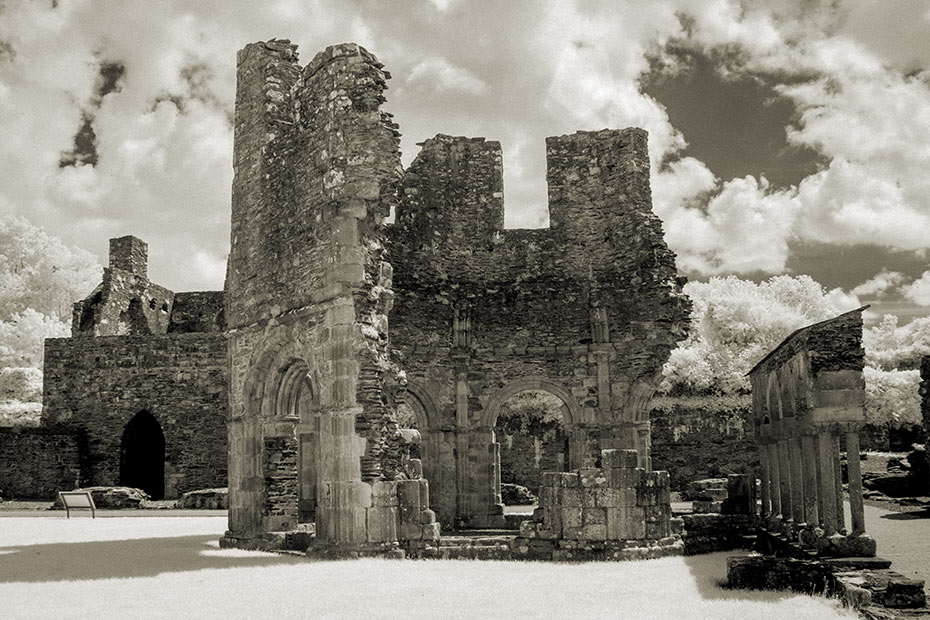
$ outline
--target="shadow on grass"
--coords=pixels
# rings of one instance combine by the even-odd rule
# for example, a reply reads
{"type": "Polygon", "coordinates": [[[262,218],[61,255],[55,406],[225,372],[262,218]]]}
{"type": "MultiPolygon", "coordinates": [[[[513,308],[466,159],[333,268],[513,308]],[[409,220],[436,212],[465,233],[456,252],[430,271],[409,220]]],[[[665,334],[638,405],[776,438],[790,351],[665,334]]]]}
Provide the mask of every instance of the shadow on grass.
{"type": "Polygon", "coordinates": [[[16,547],[0,547],[0,583],[35,582],[141,577],[151,577],[162,573],[224,568],[253,567],[306,562],[302,558],[287,556],[274,556],[250,554],[234,550],[222,552],[215,547],[217,535],[198,535],[169,538],[158,538],[31,545],[16,547]]]}
{"type": "Polygon", "coordinates": [[[920,510],[903,512],[891,512],[880,515],[880,519],[898,520],[930,519],[930,508],[925,508],[920,510]]]}
{"type": "Polygon", "coordinates": [[[772,591],[737,589],[728,588],[726,561],[727,557],[748,555],[745,551],[735,550],[707,554],[684,556],[685,563],[691,573],[700,596],[706,600],[747,600],[765,602],[776,602],[791,597],[797,596],[797,593],[789,591],[772,591]]]}

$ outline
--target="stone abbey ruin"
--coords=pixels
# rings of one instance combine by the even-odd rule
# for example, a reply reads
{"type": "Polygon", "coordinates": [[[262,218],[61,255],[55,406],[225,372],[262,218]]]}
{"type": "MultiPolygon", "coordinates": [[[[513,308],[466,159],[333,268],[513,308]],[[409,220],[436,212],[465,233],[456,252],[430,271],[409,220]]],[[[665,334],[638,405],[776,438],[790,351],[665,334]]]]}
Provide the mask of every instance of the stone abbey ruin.
{"type": "MultiPolygon", "coordinates": [[[[570,438],[569,465],[594,467],[603,450],[632,450],[641,472],[649,469],[647,407],[671,348],[685,335],[689,308],[651,203],[645,133],[635,129],[576,134],[547,140],[551,227],[547,230],[504,231],[500,144],[441,135],[427,141],[409,169],[401,168],[397,127],[380,108],[388,76],[374,57],[354,44],[331,47],[302,68],[289,41],[250,44],[239,54],[231,246],[225,294],[229,365],[229,440],[230,544],[252,545],[269,533],[313,520],[317,545],[414,545],[438,536],[437,523],[500,528],[505,522],[500,495],[498,450],[493,429],[501,405],[511,395],[527,389],[545,390],[560,398],[570,438]],[[414,411],[421,440],[414,460],[393,410],[403,402],[414,411]],[[393,206],[397,210],[394,226],[382,227],[393,206]]],[[[616,540],[626,519],[646,520],[631,473],[624,493],[605,493],[590,517],[563,524],[554,538],[616,540]]],[[[663,530],[652,539],[668,536],[667,478],[663,530]]]]}
{"type": "MultiPolygon", "coordinates": [[[[380,109],[389,76],[374,56],[355,44],[333,45],[302,67],[290,41],[274,40],[246,46],[238,55],[231,244],[224,291],[175,293],[147,280],[147,244],[134,237],[113,238],[102,284],[74,306],[72,337],[46,341],[43,428],[3,433],[0,452],[7,489],[30,485],[49,491],[93,484],[136,486],[159,498],[229,484],[229,528],[221,544],[250,548],[301,548],[312,554],[450,557],[439,545],[440,530],[514,528],[518,521],[503,512],[498,422],[510,398],[527,391],[544,392],[557,403],[566,440],[565,458],[540,476],[538,507],[508,544],[480,557],[551,559],[627,559],[740,547],[757,531],[768,550],[804,563],[812,557],[865,556],[860,565],[846,560],[837,567],[886,570],[865,530],[858,458],[847,465],[853,523],[845,528],[840,448],[857,455],[864,391],[861,309],[796,331],[750,371],[761,487],[761,516],[752,474],[730,476],[721,513],[672,518],[668,472],[652,470],[649,406],[670,351],[687,335],[690,305],[651,203],[646,133],[637,128],[583,132],[546,139],[549,229],[505,230],[501,146],[492,140],[441,135],[428,139],[406,171],[400,162],[398,126],[380,109]]],[[[793,564],[753,560],[730,566],[731,582],[766,587],[779,574],[789,586],[808,590],[812,573],[793,564]]],[[[852,592],[854,579],[836,575],[836,589],[852,592]]],[[[930,383],[930,360],[924,360],[924,384],[930,383]]]]}

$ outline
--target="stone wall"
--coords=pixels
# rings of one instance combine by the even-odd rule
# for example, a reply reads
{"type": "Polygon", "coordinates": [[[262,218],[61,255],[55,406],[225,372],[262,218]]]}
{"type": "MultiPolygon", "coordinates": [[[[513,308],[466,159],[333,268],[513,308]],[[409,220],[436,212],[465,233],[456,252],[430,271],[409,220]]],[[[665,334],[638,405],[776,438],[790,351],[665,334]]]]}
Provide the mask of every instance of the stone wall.
{"type": "Polygon", "coordinates": [[[724,477],[729,474],[756,472],[759,466],[758,451],[753,433],[751,396],[728,395],[724,396],[657,396],[650,405],[652,463],[654,468],[668,471],[671,478],[670,484],[673,490],[681,491],[693,480],[708,478],[724,477]]]}
{"type": "Polygon", "coordinates": [[[225,329],[224,302],[223,291],[201,291],[199,292],[179,292],[174,295],[174,302],[171,309],[170,320],[168,327],[168,333],[221,332],[225,329]]]}
{"type": "Polygon", "coordinates": [[[109,266],[104,269],[102,282],[87,298],[74,304],[72,322],[72,337],[162,334],[167,333],[174,297],[174,292],[149,281],[147,275],[147,244],[136,237],[127,236],[110,240],[109,266]]]}
{"type": "Polygon", "coordinates": [[[677,280],[673,253],[665,245],[659,220],[652,214],[646,133],[638,128],[616,131],[584,132],[546,139],[551,228],[538,230],[504,230],[501,147],[496,141],[440,135],[426,141],[406,173],[395,225],[388,229],[388,247],[395,270],[391,342],[401,353],[412,393],[422,413],[423,454],[425,477],[450,481],[430,497],[443,522],[486,526],[500,523],[499,448],[493,432],[497,415],[508,398],[526,389],[543,390],[560,397],[569,438],[569,467],[576,468],[603,448],[639,449],[641,466],[649,468],[649,404],[669,352],[686,334],[690,305],[677,280]]]}
{"type": "Polygon", "coordinates": [[[583,467],[576,472],[544,474],[538,508],[533,520],[521,523],[521,538],[554,541],[553,550],[576,549],[576,555],[555,554],[552,559],[578,559],[589,554],[604,554],[608,559],[615,552],[619,558],[626,547],[653,544],[665,548],[668,554],[680,554],[683,549],[680,538],[672,531],[670,497],[667,471],[647,471],[637,466],[638,456],[636,450],[603,450],[601,458],[602,467],[583,467]]]}
{"type": "Polygon", "coordinates": [[[47,427],[0,427],[0,496],[3,500],[18,499],[53,499],[59,490],[70,490],[82,486],[85,481],[81,478],[82,464],[86,455],[86,442],[83,434],[72,429],[47,427]]]}
{"type": "Polygon", "coordinates": [[[224,336],[218,332],[163,335],[87,337],[46,339],[42,425],[65,424],[86,433],[88,454],[82,484],[115,485],[120,483],[121,440],[127,423],[140,411],[147,411],[155,417],[165,437],[165,496],[174,497],[188,490],[225,486],[227,469],[225,452],[227,407],[226,348],[224,336]]]}

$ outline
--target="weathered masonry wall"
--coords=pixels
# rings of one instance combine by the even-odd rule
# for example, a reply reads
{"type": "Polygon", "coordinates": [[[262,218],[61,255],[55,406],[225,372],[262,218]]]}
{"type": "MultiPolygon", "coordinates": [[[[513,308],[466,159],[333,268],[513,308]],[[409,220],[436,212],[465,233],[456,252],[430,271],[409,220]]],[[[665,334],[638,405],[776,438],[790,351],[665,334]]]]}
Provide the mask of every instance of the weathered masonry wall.
{"type": "Polygon", "coordinates": [[[445,522],[486,526],[500,523],[499,448],[492,428],[506,399],[523,390],[544,390],[560,398],[569,442],[568,467],[577,468],[611,448],[639,450],[641,467],[650,468],[648,407],[669,352],[686,333],[690,306],[677,281],[674,255],[664,243],[660,220],[652,213],[646,133],[639,129],[587,132],[547,139],[550,228],[542,230],[504,230],[501,149],[497,141],[439,135],[427,141],[406,173],[394,225],[388,229],[390,257],[395,272],[391,344],[401,351],[409,382],[408,402],[418,415],[425,476],[433,483],[432,506],[445,522]]]}
{"type": "Polygon", "coordinates": [[[67,428],[0,427],[0,496],[3,500],[18,499],[49,499],[55,497],[58,491],[76,488],[82,483],[81,475],[82,463],[87,453],[83,434],[67,428]]]}
{"type": "Polygon", "coordinates": [[[86,470],[82,474],[82,484],[120,485],[121,440],[127,423],[140,411],[149,411],[158,422],[165,437],[165,491],[168,498],[189,490],[225,486],[226,474],[226,345],[222,333],[192,333],[154,336],[119,336],[46,339],[42,425],[64,424],[87,434],[86,470]]]}
{"type": "Polygon", "coordinates": [[[431,513],[417,516],[415,532],[397,508],[400,487],[380,485],[384,478],[401,470],[398,451],[389,449],[398,431],[393,406],[402,399],[401,378],[388,358],[387,315],[392,303],[391,266],[382,259],[382,223],[394,202],[400,177],[399,135],[390,115],[379,110],[389,75],[371,54],[354,44],[330,47],[301,68],[295,46],[284,40],[248,44],[238,55],[232,223],[225,315],[228,324],[230,509],[229,526],[223,545],[261,546],[271,531],[291,529],[300,522],[316,522],[316,549],[332,546],[368,550],[439,536],[431,513]]]}
{"type": "Polygon", "coordinates": [[[764,358],[750,372],[756,433],[760,444],[762,512],[770,528],[789,531],[789,539],[800,540],[823,555],[870,556],[875,554],[875,542],[865,534],[858,433],[864,418],[865,389],[863,376],[864,352],[861,345],[863,307],[831,319],[798,330],[764,358]],[[841,435],[846,438],[851,526],[846,530],[843,513],[843,494],[840,454],[841,435]]]}
{"type": "Polygon", "coordinates": [[[637,466],[639,456],[635,450],[604,450],[601,457],[602,467],[584,467],[572,473],[547,472],[543,477],[538,509],[533,520],[521,523],[521,537],[527,538],[527,553],[530,546],[545,550],[546,555],[553,560],[569,560],[592,556],[599,559],[620,559],[628,557],[652,557],[681,554],[684,549],[679,536],[673,534],[670,518],[671,512],[668,473],[663,471],[648,472],[637,466]]]}
{"type": "Polygon", "coordinates": [[[749,395],[741,396],[683,396],[679,397],[661,396],[654,398],[650,406],[652,465],[656,469],[669,471],[672,490],[682,491],[691,481],[706,478],[725,477],[729,474],[756,472],[759,466],[759,456],[753,431],[751,399],[749,395]]]}

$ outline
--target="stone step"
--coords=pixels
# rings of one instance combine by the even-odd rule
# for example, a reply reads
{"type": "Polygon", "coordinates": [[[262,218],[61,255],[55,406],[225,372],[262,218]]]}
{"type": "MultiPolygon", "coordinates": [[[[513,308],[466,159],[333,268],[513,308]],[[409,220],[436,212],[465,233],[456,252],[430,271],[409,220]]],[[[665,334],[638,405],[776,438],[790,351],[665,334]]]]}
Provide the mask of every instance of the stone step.
{"type": "Polygon", "coordinates": [[[461,547],[452,546],[444,547],[432,547],[425,550],[422,555],[423,558],[432,559],[460,559],[493,560],[504,560],[511,559],[512,555],[509,546],[505,545],[470,545],[461,547]]]}
{"type": "Polygon", "coordinates": [[[508,535],[506,536],[494,536],[472,537],[450,536],[441,536],[439,543],[439,547],[466,547],[485,546],[502,545],[507,546],[517,535],[508,535]]]}

